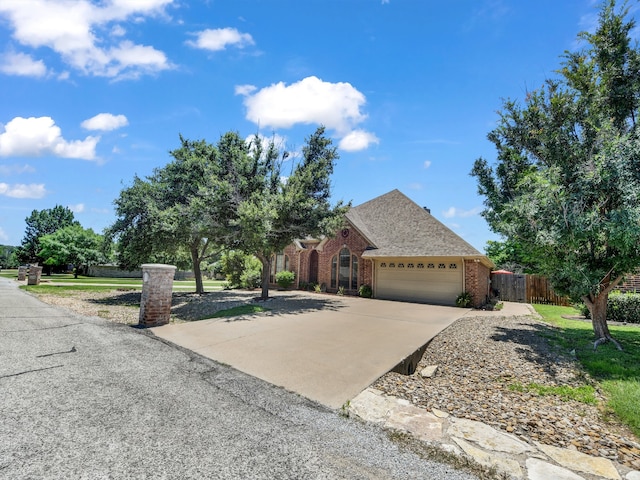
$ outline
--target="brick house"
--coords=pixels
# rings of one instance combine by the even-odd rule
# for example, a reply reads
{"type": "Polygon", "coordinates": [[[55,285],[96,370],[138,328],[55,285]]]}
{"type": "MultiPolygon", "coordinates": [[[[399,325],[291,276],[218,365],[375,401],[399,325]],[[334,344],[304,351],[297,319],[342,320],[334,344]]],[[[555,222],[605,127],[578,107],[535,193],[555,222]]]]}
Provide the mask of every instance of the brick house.
{"type": "Polygon", "coordinates": [[[295,272],[297,287],[305,283],[322,285],[328,292],[335,292],[342,286],[347,294],[356,294],[361,285],[372,286],[374,298],[449,305],[454,305],[456,297],[463,291],[471,292],[474,306],[485,304],[489,292],[490,272],[493,265],[490,260],[398,190],[394,190],[353,208],[346,214],[344,228],[331,238],[297,240],[273,258],[271,277],[274,282],[277,271],[288,270],[295,272]]]}

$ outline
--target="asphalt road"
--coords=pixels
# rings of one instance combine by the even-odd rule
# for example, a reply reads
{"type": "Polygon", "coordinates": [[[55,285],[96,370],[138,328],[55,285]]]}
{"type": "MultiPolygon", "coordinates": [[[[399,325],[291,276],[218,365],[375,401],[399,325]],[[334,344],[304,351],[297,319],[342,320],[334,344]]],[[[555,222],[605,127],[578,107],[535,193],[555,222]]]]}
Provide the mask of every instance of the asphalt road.
{"type": "Polygon", "coordinates": [[[186,478],[235,479],[464,479],[474,478],[449,466],[425,460],[390,441],[382,429],[346,418],[309,400],[155,338],[149,332],[76,315],[44,304],[18,289],[13,281],[0,278],[0,479],[182,479],[186,478]]]}

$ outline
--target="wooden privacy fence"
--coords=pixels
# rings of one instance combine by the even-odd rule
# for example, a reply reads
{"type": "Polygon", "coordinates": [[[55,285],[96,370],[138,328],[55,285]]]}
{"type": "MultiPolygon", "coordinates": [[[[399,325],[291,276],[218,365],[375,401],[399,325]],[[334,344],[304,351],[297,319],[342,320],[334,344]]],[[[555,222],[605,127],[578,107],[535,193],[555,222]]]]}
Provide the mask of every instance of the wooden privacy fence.
{"type": "Polygon", "coordinates": [[[560,296],[554,293],[547,278],[541,275],[517,274],[491,274],[491,287],[494,292],[498,292],[498,296],[500,300],[524,303],[550,304],[557,305],[566,306],[570,305],[569,300],[565,297],[560,296]]]}

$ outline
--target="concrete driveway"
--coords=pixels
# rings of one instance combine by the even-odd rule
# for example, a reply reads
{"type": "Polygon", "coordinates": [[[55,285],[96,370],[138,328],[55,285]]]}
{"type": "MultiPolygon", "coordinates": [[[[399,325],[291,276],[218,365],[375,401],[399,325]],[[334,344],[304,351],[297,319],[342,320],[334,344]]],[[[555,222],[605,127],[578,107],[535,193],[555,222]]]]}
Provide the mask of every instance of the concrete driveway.
{"type": "Polygon", "coordinates": [[[190,323],[172,324],[150,329],[155,335],[211,359],[230,365],[239,370],[302,395],[332,408],[339,408],[432,339],[436,335],[469,311],[458,308],[346,297],[333,297],[337,299],[324,309],[297,313],[256,315],[234,318],[204,320],[190,323]]]}

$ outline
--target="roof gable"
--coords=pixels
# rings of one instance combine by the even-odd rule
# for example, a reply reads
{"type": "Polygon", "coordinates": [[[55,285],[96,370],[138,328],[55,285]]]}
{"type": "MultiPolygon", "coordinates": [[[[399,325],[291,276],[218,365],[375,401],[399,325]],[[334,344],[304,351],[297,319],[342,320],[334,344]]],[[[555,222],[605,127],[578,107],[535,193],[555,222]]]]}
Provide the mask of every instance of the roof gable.
{"type": "Polygon", "coordinates": [[[417,256],[485,256],[418,205],[396,189],[353,208],[346,215],[347,220],[376,248],[366,251],[363,256],[372,257],[417,256]]]}

